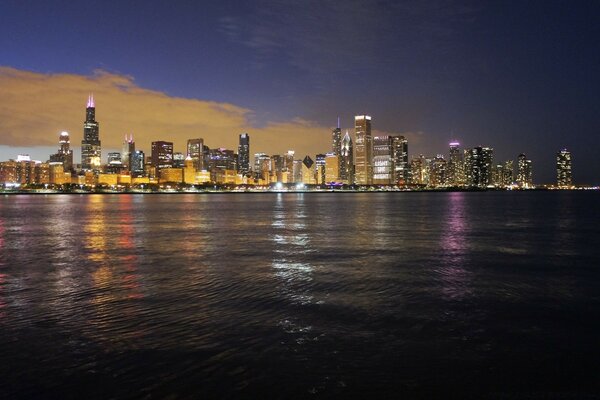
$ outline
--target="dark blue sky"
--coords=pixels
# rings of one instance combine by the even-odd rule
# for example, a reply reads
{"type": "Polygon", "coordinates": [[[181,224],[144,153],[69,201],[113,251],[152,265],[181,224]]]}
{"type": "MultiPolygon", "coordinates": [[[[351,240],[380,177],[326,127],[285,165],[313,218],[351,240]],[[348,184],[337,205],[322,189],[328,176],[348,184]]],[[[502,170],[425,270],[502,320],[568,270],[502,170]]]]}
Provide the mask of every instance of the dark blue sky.
{"type": "Polygon", "coordinates": [[[600,1],[489,2],[419,1],[410,2],[364,1],[221,1],[212,3],[192,1],[84,1],[4,1],[0,5],[0,65],[45,73],[70,73],[88,75],[97,69],[133,76],[137,85],[176,96],[226,102],[252,109],[254,125],[300,117],[330,126],[340,114],[344,128],[351,128],[353,114],[371,113],[374,129],[390,132],[422,132],[419,141],[409,148],[411,155],[447,153],[447,142],[454,137],[467,146],[483,145],[494,147],[497,162],[525,153],[534,161],[534,181],[554,182],[554,155],[563,146],[573,151],[575,183],[600,183],[600,161],[597,155],[600,129],[600,1]]]}

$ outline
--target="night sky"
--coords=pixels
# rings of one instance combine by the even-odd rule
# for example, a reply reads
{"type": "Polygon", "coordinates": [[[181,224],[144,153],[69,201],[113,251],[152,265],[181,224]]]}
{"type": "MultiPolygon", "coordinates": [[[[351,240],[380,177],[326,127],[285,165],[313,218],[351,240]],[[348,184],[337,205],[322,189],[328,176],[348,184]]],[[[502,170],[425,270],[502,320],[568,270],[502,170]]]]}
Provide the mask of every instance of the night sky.
{"type": "Polygon", "coordinates": [[[24,152],[43,160],[57,149],[59,131],[69,130],[77,161],[88,92],[94,92],[105,163],[107,150],[119,148],[124,133],[134,133],[138,147],[148,152],[152,140],[174,140],[175,150],[184,152],[186,138],[203,137],[207,146],[236,148],[238,133],[249,132],[251,137],[251,152],[281,153],[293,148],[299,157],[330,151],[330,130],[340,115],[343,129],[353,129],[353,114],[372,114],[375,133],[404,134],[409,138],[409,156],[447,154],[449,140],[456,139],[465,147],[482,145],[495,148],[495,163],[514,158],[523,151],[533,161],[534,183],[554,183],[555,153],[565,147],[573,153],[574,184],[600,184],[599,134],[600,130],[600,1],[479,2],[427,1],[220,1],[211,3],[195,1],[3,1],[0,5],[0,161],[24,152]]]}

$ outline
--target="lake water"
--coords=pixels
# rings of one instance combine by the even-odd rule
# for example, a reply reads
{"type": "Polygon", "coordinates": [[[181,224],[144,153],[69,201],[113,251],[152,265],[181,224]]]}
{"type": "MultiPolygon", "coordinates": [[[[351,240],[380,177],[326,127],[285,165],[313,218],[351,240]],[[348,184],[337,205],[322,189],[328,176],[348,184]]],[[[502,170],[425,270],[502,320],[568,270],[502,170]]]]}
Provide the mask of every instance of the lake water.
{"type": "Polygon", "coordinates": [[[600,398],[600,192],[486,192],[482,193],[353,193],[97,195],[24,195],[0,197],[0,398],[331,398],[366,397],[421,398],[600,398]]]}

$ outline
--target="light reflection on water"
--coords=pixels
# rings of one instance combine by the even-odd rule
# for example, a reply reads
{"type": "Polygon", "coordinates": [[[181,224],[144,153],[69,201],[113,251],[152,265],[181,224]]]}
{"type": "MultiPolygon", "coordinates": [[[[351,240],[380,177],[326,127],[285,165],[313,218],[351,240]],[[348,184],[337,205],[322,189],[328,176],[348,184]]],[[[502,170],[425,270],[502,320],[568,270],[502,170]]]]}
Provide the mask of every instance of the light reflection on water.
{"type": "Polygon", "coordinates": [[[595,335],[600,307],[598,280],[600,216],[593,212],[598,196],[575,193],[566,198],[547,193],[434,193],[280,194],[250,195],[172,195],[6,196],[0,200],[0,326],[0,376],[13,383],[7,397],[62,397],[82,388],[93,397],[126,397],[134,393],[151,393],[158,397],[265,397],[370,395],[377,389],[388,395],[426,398],[437,393],[432,380],[442,389],[464,390],[466,380],[475,388],[502,388],[507,381],[526,393],[549,384],[593,388],[584,378],[598,358],[595,335]],[[563,379],[545,365],[559,364],[576,354],[578,362],[563,379]],[[578,340],[564,341],[572,333],[578,340]],[[107,392],[94,392],[105,385],[107,392]]]}

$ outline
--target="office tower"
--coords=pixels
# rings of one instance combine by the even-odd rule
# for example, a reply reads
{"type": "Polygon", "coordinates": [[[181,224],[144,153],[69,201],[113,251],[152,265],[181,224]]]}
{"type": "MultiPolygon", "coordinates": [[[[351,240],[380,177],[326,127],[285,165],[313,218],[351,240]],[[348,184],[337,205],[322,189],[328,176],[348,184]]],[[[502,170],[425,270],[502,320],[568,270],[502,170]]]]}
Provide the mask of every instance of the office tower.
{"type": "Polygon", "coordinates": [[[189,157],[193,160],[194,168],[198,171],[205,169],[204,160],[204,143],[202,138],[198,138],[194,139],[188,139],[187,144],[187,157],[189,157]]]}
{"type": "Polygon", "coordinates": [[[250,160],[249,156],[250,144],[250,139],[248,133],[243,133],[239,135],[239,139],[238,152],[237,158],[238,172],[242,175],[247,177],[250,173],[250,160]]]}
{"type": "Polygon", "coordinates": [[[70,172],[73,168],[73,152],[70,148],[70,140],[68,132],[64,131],[59,134],[59,149],[57,153],[50,155],[50,162],[62,162],[64,171],[68,171],[70,172]]]}
{"type": "MultiPolygon", "coordinates": [[[[286,168],[285,163],[285,157],[281,155],[274,155],[270,157],[270,164],[271,182],[284,182],[283,176],[285,168],[286,168]]],[[[287,177],[285,181],[287,183],[287,177]]]]}
{"type": "Polygon", "coordinates": [[[340,125],[340,119],[338,116],[337,123],[337,127],[332,130],[332,153],[338,156],[341,152],[342,141],[342,137],[340,125]]]}
{"type": "Polygon", "coordinates": [[[572,186],[571,153],[565,149],[561,149],[556,155],[556,164],[557,182],[557,186],[564,188],[572,186]]]}
{"type": "Polygon", "coordinates": [[[126,170],[130,171],[131,160],[131,156],[135,151],[135,143],[133,137],[133,133],[128,137],[126,134],[122,145],[121,160],[123,165],[126,170]]]}
{"type": "Polygon", "coordinates": [[[424,186],[429,184],[430,166],[431,160],[426,158],[422,154],[417,157],[413,157],[410,164],[411,176],[411,183],[415,185],[419,185],[424,186]]]}
{"type": "Polygon", "coordinates": [[[183,168],[184,166],[184,162],[186,157],[183,153],[179,152],[174,152],[173,155],[173,163],[172,167],[175,168],[183,168]]]}
{"type": "Polygon", "coordinates": [[[517,162],[517,184],[521,187],[525,188],[529,188],[533,186],[532,179],[532,164],[531,160],[527,159],[525,154],[521,153],[518,157],[517,162]]]}
{"type": "Polygon", "coordinates": [[[86,119],[84,123],[84,129],[83,138],[81,146],[81,166],[83,170],[91,170],[95,172],[99,172],[101,163],[101,142],[99,138],[99,124],[95,119],[95,105],[93,95],[89,95],[86,110],[86,119]]]}
{"type": "Polygon", "coordinates": [[[122,166],[122,162],[121,153],[117,152],[109,152],[107,156],[107,164],[117,164],[120,166],[122,166]]]}
{"type": "Polygon", "coordinates": [[[315,175],[316,175],[314,166],[314,162],[308,154],[302,161],[302,182],[305,184],[310,184],[312,185],[316,183],[315,175]]]}
{"type": "Polygon", "coordinates": [[[265,182],[269,182],[271,163],[271,158],[265,153],[255,153],[254,158],[254,166],[253,170],[255,179],[261,179],[265,181],[265,182]]]}
{"type": "Polygon", "coordinates": [[[316,155],[315,164],[315,173],[316,173],[315,177],[316,181],[315,183],[320,185],[325,183],[326,175],[325,167],[326,165],[326,155],[324,154],[318,154],[316,155]]]}
{"type": "Polygon", "coordinates": [[[325,183],[340,183],[340,173],[339,169],[340,163],[340,156],[333,153],[327,153],[325,160],[325,183]]]}
{"type": "Polygon", "coordinates": [[[227,183],[225,177],[235,176],[237,161],[237,157],[233,150],[223,148],[209,149],[208,166],[208,170],[210,174],[212,182],[221,183],[227,183]]]}
{"type": "Polygon", "coordinates": [[[484,188],[492,184],[493,149],[479,146],[471,149],[465,149],[464,158],[466,182],[467,185],[477,187],[484,188]]]}
{"type": "Polygon", "coordinates": [[[164,168],[171,168],[173,165],[173,143],[165,141],[156,141],[152,142],[151,149],[151,161],[152,165],[156,170],[156,176],[160,176],[159,171],[164,168]]]}
{"type": "Polygon", "coordinates": [[[393,179],[393,171],[392,148],[392,140],[390,136],[385,135],[383,136],[377,136],[373,138],[373,183],[376,184],[388,185],[392,183],[393,179]]]}
{"type": "Polygon", "coordinates": [[[303,181],[303,171],[304,165],[303,160],[294,160],[293,163],[293,167],[292,171],[293,175],[293,179],[292,181],[296,183],[302,183],[303,181]]]}
{"type": "Polygon", "coordinates": [[[354,184],[354,174],[353,143],[348,131],[347,129],[342,141],[341,145],[340,158],[340,163],[339,174],[341,182],[345,184],[354,184]]]}
{"type": "Polygon", "coordinates": [[[447,169],[447,162],[441,154],[438,154],[435,159],[432,160],[430,166],[429,185],[433,187],[438,187],[445,186],[447,181],[447,175],[446,177],[447,169]]]}
{"type": "Polygon", "coordinates": [[[514,171],[513,162],[512,160],[508,160],[504,162],[504,164],[502,182],[505,187],[510,186],[513,184],[514,180],[514,171]]]}
{"type": "Polygon", "coordinates": [[[392,178],[392,183],[403,185],[409,183],[409,171],[408,148],[407,139],[403,136],[391,136],[391,157],[393,169],[392,178]]]}
{"type": "Polygon", "coordinates": [[[373,145],[371,133],[371,117],[367,115],[359,115],[355,117],[355,139],[354,143],[355,149],[355,155],[354,159],[355,163],[355,183],[361,185],[369,185],[373,183],[373,145]]]}
{"type": "Polygon", "coordinates": [[[145,157],[144,151],[139,150],[135,150],[131,155],[131,160],[130,169],[132,177],[140,177],[144,175],[145,157]]]}
{"type": "Polygon", "coordinates": [[[294,158],[295,152],[292,150],[288,150],[286,154],[282,157],[284,157],[283,174],[284,174],[286,178],[285,179],[286,182],[291,183],[295,182],[294,173],[294,158]]]}
{"type": "Polygon", "coordinates": [[[463,158],[460,149],[460,143],[455,141],[454,141],[449,144],[450,148],[449,154],[449,158],[447,166],[447,182],[448,186],[452,186],[456,187],[464,184],[464,167],[463,158]]]}

